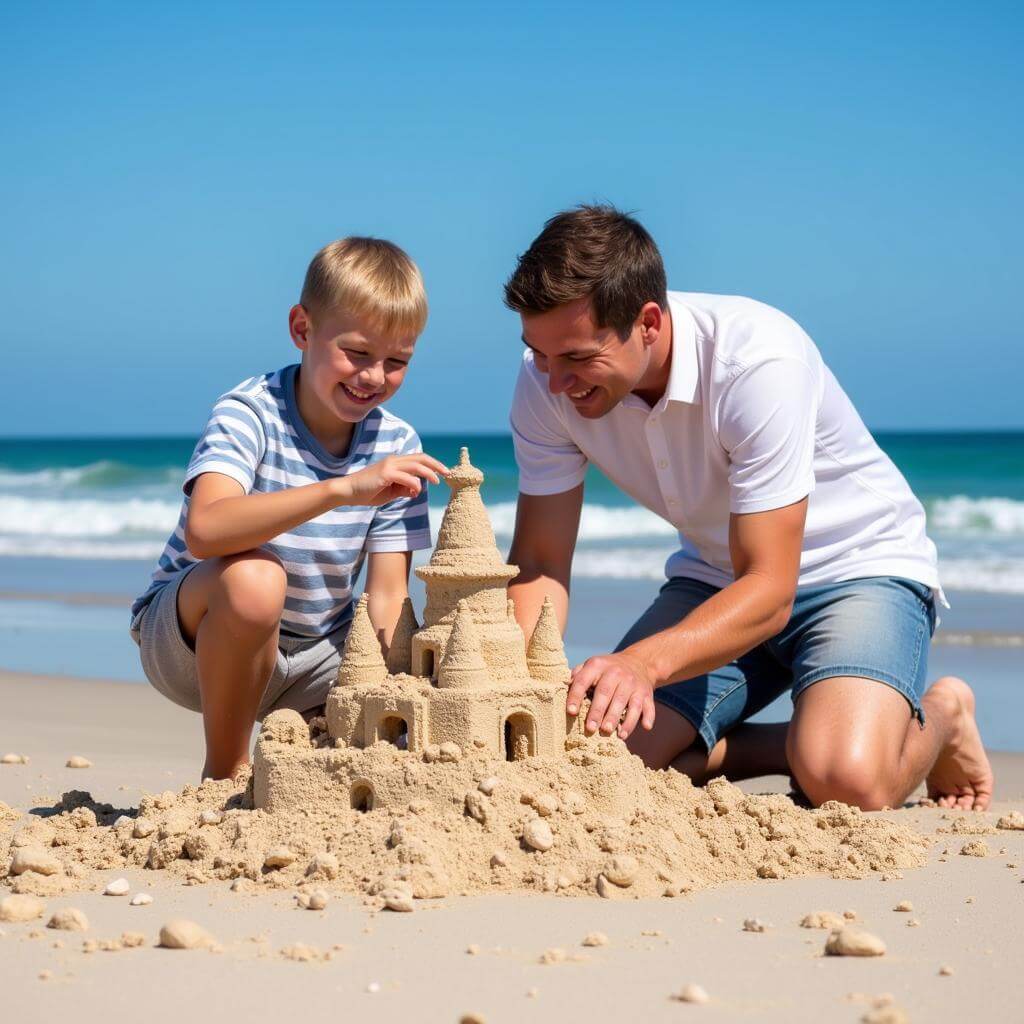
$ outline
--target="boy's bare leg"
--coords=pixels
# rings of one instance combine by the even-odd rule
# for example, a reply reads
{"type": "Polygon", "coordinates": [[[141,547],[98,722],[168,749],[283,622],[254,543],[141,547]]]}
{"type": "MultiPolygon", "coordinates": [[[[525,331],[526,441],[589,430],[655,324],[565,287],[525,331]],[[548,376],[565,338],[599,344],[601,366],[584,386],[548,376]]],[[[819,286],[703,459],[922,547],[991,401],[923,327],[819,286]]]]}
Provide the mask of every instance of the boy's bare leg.
{"type": "Polygon", "coordinates": [[[206,760],[202,777],[229,778],[248,762],[250,739],[259,704],[276,663],[280,619],[284,605],[287,575],[275,557],[263,551],[251,551],[232,556],[205,560],[188,573],[178,592],[178,615],[183,635],[195,651],[206,742],[206,760]]]}
{"type": "Polygon", "coordinates": [[[786,745],[789,767],[800,786],[814,805],[834,798],[867,810],[900,805],[927,777],[929,793],[943,806],[983,810],[989,805],[994,778],[974,718],[974,696],[966,682],[954,677],[941,677],[921,700],[927,724],[923,727],[911,715],[907,700],[893,688],[860,678],[841,677],[821,681],[810,687],[798,698],[786,745]]]}

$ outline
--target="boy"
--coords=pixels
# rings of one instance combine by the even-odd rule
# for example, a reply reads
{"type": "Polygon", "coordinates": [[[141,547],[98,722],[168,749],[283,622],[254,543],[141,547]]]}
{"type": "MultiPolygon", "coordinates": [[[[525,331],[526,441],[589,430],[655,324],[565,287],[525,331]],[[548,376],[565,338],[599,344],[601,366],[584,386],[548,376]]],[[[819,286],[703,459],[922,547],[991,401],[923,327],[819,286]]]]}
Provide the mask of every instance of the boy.
{"type": "Polygon", "coordinates": [[[381,407],[400,387],[428,313],[420,270],[400,248],[383,240],[353,237],[333,242],[316,254],[308,269],[299,302],[289,312],[290,337],[302,353],[301,363],[245,381],[218,399],[186,471],[182,510],[147,589],[132,606],[131,634],[140,647],[143,670],[154,687],[177,704],[202,712],[206,744],[203,778],[228,778],[246,765],[254,721],[281,707],[304,712],[321,704],[333,682],[352,611],[352,586],[366,558],[370,617],[386,651],[406,594],[411,552],[430,546],[426,481],[437,483],[446,467],[423,453],[415,430],[381,407]]]}

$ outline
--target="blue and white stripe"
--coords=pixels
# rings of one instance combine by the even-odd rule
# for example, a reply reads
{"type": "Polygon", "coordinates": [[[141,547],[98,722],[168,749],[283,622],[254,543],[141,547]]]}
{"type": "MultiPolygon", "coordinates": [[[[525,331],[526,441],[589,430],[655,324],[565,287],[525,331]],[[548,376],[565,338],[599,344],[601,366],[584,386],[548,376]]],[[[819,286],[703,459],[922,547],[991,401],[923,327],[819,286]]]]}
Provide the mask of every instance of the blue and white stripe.
{"type": "MultiPolygon", "coordinates": [[[[308,430],[299,413],[295,396],[296,365],[248,380],[219,398],[185,472],[185,496],[176,528],[168,540],[147,589],[132,605],[132,628],[136,626],[155,593],[196,560],[186,548],[184,531],[192,483],[202,473],[217,472],[235,479],[247,493],[277,491],[355,472],[387,456],[421,451],[419,437],[409,425],[378,406],[356,425],[348,454],[340,459],[327,452],[308,430]]],[[[274,538],[262,547],[280,559],[289,579],[280,630],[301,637],[321,637],[349,623],[352,615],[352,587],[367,553],[417,550],[431,546],[426,486],[416,499],[400,499],[381,507],[353,506],[334,509],[274,538]]]]}

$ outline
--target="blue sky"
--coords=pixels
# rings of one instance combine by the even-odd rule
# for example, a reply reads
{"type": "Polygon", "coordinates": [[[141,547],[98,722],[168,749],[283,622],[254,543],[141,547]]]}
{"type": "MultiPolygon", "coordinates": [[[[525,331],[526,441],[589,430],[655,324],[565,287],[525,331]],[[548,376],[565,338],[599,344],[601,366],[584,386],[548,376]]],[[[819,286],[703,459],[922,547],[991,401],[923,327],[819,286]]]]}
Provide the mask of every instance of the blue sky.
{"type": "Polygon", "coordinates": [[[604,5],[338,4],[7,4],[0,15],[0,114],[5,135],[0,168],[0,338],[9,381],[0,408],[0,434],[196,433],[216,395],[243,378],[293,360],[285,319],[313,250],[348,232],[383,235],[405,246],[425,271],[433,312],[406,384],[391,407],[425,431],[502,429],[521,346],[517,318],[501,307],[501,284],[547,215],[580,201],[607,200],[637,213],[661,245],[674,289],[749,294],[788,311],[809,331],[870,425],[876,428],[1022,427],[1021,315],[1024,149],[1022,138],[1024,13],[1016,4],[726,2],[604,5]]]}

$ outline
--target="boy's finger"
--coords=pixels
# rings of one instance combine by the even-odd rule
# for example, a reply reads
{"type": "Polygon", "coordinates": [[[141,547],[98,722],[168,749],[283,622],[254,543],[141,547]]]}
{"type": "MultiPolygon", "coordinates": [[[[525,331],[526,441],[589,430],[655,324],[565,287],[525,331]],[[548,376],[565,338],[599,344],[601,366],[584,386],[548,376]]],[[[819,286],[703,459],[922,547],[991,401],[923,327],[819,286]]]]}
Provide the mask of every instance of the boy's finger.
{"type": "Polygon", "coordinates": [[[405,489],[409,492],[411,496],[415,496],[420,493],[422,486],[419,478],[414,475],[397,470],[393,470],[390,476],[389,482],[405,489]]]}

